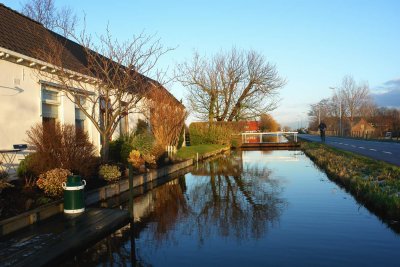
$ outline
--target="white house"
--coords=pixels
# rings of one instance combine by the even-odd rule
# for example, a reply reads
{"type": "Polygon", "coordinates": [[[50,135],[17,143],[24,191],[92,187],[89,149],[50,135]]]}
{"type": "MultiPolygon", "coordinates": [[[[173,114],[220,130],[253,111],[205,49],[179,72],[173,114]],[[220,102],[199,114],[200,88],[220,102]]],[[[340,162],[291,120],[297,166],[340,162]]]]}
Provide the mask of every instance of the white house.
{"type": "MultiPolygon", "coordinates": [[[[55,67],[42,59],[35,54],[35,49],[43,46],[43,35],[55,33],[48,30],[39,23],[5,6],[0,4],[0,134],[0,149],[11,149],[14,144],[26,143],[26,133],[34,124],[54,120],[63,123],[73,124],[77,127],[84,128],[93,144],[100,150],[100,135],[94,126],[74,103],[70,101],[62,90],[62,86],[48,79],[49,75],[55,71],[55,67]],[[29,30],[31,26],[35,28],[35,32],[29,30]]],[[[58,36],[57,38],[63,38],[71,46],[65,53],[64,57],[68,67],[80,81],[86,83],[87,88],[94,88],[95,84],[93,80],[79,72],[79,67],[85,60],[76,49],[79,45],[63,37],[58,36]]],[[[120,130],[124,131],[134,128],[139,118],[145,119],[143,114],[130,114],[120,121],[121,125],[114,135],[118,135],[120,130]]]]}

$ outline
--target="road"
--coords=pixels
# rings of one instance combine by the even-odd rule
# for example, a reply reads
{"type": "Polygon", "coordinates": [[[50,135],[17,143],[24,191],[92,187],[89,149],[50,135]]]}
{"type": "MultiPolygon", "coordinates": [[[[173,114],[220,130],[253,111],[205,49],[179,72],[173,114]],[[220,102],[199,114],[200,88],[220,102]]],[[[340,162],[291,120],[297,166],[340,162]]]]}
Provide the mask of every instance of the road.
{"type": "MultiPolygon", "coordinates": [[[[361,140],[346,138],[333,137],[327,136],[326,139],[326,144],[340,149],[349,151],[372,158],[377,160],[381,160],[395,165],[400,166],[400,143],[391,142],[371,141],[361,140]]],[[[315,135],[301,134],[297,137],[307,140],[315,142],[321,142],[320,137],[315,135]]]]}

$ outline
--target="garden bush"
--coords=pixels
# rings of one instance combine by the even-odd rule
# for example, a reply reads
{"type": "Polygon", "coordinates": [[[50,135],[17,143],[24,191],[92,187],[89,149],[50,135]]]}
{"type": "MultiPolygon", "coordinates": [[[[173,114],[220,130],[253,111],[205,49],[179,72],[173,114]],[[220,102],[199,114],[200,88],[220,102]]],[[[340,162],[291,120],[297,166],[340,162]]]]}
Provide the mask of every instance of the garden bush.
{"type": "Polygon", "coordinates": [[[0,179],[0,192],[1,194],[2,190],[10,187],[14,187],[15,186],[11,184],[4,179],[0,179]]]}
{"type": "Polygon", "coordinates": [[[113,165],[106,164],[102,165],[101,165],[99,169],[99,176],[103,179],[109,182],[114,182],[119,180],[121,176],[121,171],[120,171],[118,166],[117,165],[113,165]]]}
{"type": "Polygon", "coordinates": [[[113,162],[122,162],[121,153],[122,147],[124,143],[124,141],[123,137],[119,137],[119,138],[110,142],[109,147],[109,160],[113,162]]]}
{"type": "Polygon", "coordinates": [[[9,187],[13,187],[13,185],[7,182],[7,178],[9,177],[8,173],[5,171],[0,170],[0,192],[4,189],[9,187]]]}
{"type": "Polygon", "coordinates": [[[141,156],[141,155],[140,151],[136,150],[132,150],[129,154],[128,161],[131,165],[132,163],[133,168],[137,170],[145,163],[144,159],[141,156]]]}
{"type": "Polygon", "coordinates": [[[135,135],[147,134],[145,133],[149,132],[149,126],[147,122],[141,119],[139,119],[136,126],[135,135]]]}
{"type": "Polygon", "coordinates": [[[138,135],[130,134],[123,137],[124,142],[121,147],[121,159],[122,163],[127,164],[127,160],[131,151],[133,150],[137,150],[142,154],[152,154],[152,151],[155,145],[154,138],[151,134],[151,133],[146,132],[148,133],[143,133],[138,135]]]}
{"type": "Polygon", "coordinates": [[[63,125],[56,123],[55,125],[47,124],[38,124],[34,126],[27,132],[29,145],[35,147],[36,153],[32,154],[31,163],[28,171],[37,175],[52,169],[59,168],[68,169],[87,178],[93,177],[96,173],[98,159],[95,147],[89,140],[88,135],[83,131],[77,130],[75,126],[70,124],[63,125]]]}
{"type": "Polygon", "coordinates": [[[57,197],[61,196],[63,192],[62,183],[67,181],[67,176],[72,174],[69,170],[60,168],[56,168],[51,170],[50,170],[40,175],[37,181],[37,186],[45,192],[45,194],[51,197],[57,197]]]}
{"type": "Polygon", "coordinates": [[[210,144],[231,145],[232,135],[236,134],[241,132],[243,128],[243,122],[216,122],[211,124],[206,122],[196,122],[190,124],[189,128],[190,138],[191,145],[210,144]]]}
{"type": "Polygon", "coordinates": [[[36,181],[39,174],[35,174],[33,170],[35,169],[35,160],[39,158],[33,153],[28,155],[22,160],[20,162],[17,169],[17,176],[25,181],[25,187],[32,187],[36,185],[36,181]]]}
{"type": "Polygon", "coordinates": [[[9,176],[9,174],[5,171],[0,170],[0,180],[6,180],[9,176]]]}
{"type": "Polygon", "coordinates": [[[157,160],[165,155],[165,148],[157,143],[153,135],[150,132],[146,131],[140,134],[136,134],[136,132],[132,132],[128,134],[120,136],[117,140],[110,142],[110,162],[119,162],[127,165],[130,154],[133,150],[138,151],[140,155],[139,157],[144,160],[143,164],[150,168],[154,168],[157,164],[157,160]]]}

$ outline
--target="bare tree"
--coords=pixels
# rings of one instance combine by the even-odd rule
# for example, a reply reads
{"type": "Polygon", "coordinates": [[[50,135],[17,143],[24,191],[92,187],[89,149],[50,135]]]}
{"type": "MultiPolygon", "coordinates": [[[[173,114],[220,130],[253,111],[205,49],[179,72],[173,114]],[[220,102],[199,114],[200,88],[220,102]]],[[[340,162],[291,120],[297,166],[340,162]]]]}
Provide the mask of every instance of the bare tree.
{"type": "Polygon", "coordinates": [[[41,23],[45,27],[50,30],[55,31],[65,36],[69,33],[74,31],[76,25],[78,20],[76,16],[71,8],[66,6],[60,8],[56,8],[54,0],[28,0],[23,6],[21,12],[25,15],[36,21],[41,23]]]}
{"type": "Polygon", "coordinates": [[[150,120],[152,132],[158,144],[163,147],[170,145],[175,146],[178,144],[179,136],[183,128],[187,114],[183,105],[170,95],[168,91],[164,90],[161,85],[155,84],[153,89],[148,95],[150,111],[150,120]]]}
{"type": "Polygon", "coordinates": [[[272,110],[277,107],[277,96],[278,90],[284,86],[285,82],[278,74],[276,66],[270,63],[260,54],[254,51],[239,51],[233,48],[231,51],[218,53],[210,59],[202,58],[195,52],[192,61],[185,62],[177,66],[178,75],[178,79],[188,90],[188,97],[190,108],[198,118],[206,119],[210,122],[215,121],[224,121],[243,120],[257,117],[261,114],[272,110]]]}
{"type": "Polygon", "coordinates": [[[308,113],[308,116],[312,118],[310,118],[309,128],[312,129],[316,130],[318,125],[322,121],[329,126],[328,128],[332,129],[332,127],[330,127],[332,123],[332,118],[335,117],[339,117],[339,103],[338,98],[327,98],[320,100],[318,103],[310,105],[310,109],[308,113]]]}
{"type": "Polygon", "coordinates": [[[331,98],[323,99],[317,103],[310,106],[309,116],[313,117],[310,122],[310,129],[316,129],[319,121],[323,120],[331,130],[337,131],[340,127],[338,125],[338,120],[341,115],[341,119],[348,118],[351,124],[355,117],[363,117],[368,119],[372,117],[376,107],[369,93],[369,87],[366,82],[357,84],[354,80],[352,76],[348,75],[343,78],[340,86],[336,88],[332,97],[331,98]]]}
{"type": "Polygon", "coordinates": [[[158,40],[154,41],[152,36],[142,34],[135,36],[130,40],[121,43],[113,38],[108,28],[106,34],[101,36],[94,43],[91,37],[83,30],[81,34],[75,38],[76,43],[51,32],[47,32],[42,36],[43,44],[37,51],[37,58],[49,63],[51,67],[38,69],[38,75],[58,85],[59,89],[77,106],[92,123],[101,136],[102,147],[101,154],[103,160],[107,160],[108,154],[109,142],[121,119],[131,113],[138,112],[143,113],[148,111],[143,100],[152,86],[152,80],[144,75],[155,75],[154,68],[159,58],[170,49],[164,49],[158,40]]]}
{"type": "Polygon", "coordinates": [[[344,107],[343,111],[346,116],[349,117],[350,121],[353,121],[354,117],[359,116],[365,116],[361,112],[363,108],[371,104],[372,101],[370,95],[369,91],[369,87],[367,83],[361,83],[357,84],[352,76],[348,75],[343,78],[342,83],[340,89],[340,94],[342,95],[343,103],[343,107],[344,107]]]}

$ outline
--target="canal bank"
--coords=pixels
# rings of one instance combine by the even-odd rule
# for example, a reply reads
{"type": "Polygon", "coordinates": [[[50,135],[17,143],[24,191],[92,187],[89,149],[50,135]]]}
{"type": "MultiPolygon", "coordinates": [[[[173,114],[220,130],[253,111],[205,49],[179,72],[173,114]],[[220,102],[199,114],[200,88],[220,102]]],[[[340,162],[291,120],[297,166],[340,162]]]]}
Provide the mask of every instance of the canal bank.
{"type": "Polygon", "coordinates": [[[332,180],[336,181],[352,194],[357,200],[363,203],[373,212],[388,220],[400,221],[400,168],[393,165],[349,152],[330,147],[320,143],[302,142],[301,148],[307,156],[311,158],[315,164],[324,170],[332,180]]]}
{"type": "MultiPolygon", "coordinates": [[[[43,221],[63,212],[63,199],[61,199],[13,217],[0,221],[0,237],[7,235],[29,226],[43,221]]],[[[174,173],[189,167],[196,163],[196,159],[187,159],[177,163],[157,169],[149,171],[145,173],[136,175],[133,178],[133,184],[134,188],[138,187],[174,173]]],[[[107,199],[118,195],[129,190],[129,183],[128,179],[124,179],[115,183],[89,191],[85,193],[85,205],[92,205],[95,203],[103,201],[107,199]]],[[[201,154],[198,158],[199,161],[204,160],[225,152],[229,150],[229,147],[223,147],[207,153],[201,154]]]]}

